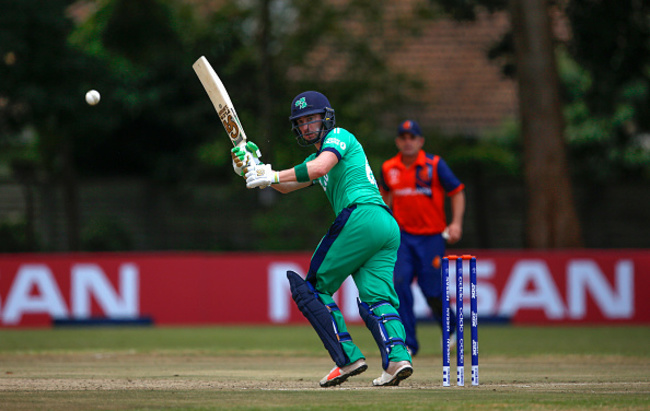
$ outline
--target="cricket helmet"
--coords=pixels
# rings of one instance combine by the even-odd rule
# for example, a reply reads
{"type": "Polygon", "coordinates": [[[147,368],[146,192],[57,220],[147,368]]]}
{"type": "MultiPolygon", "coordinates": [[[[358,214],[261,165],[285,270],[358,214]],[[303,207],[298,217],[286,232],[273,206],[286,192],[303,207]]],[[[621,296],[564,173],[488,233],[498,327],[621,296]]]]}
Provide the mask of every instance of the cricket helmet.
{"type": "Polygon", "coordinates": [[[331,107],[327,97],[320,93],[315,91],[306,91],[296,96],[293,100],[291,106],[291,115],[289,119],[292,124],[292,130],[296,135],[296,139],[299,145],[304,146],[308,146],[317,143],[331,130],[335,127],[335,112],[331,107]],[[316,135],[313,139],[303,135],[296,120],[302,117],[316,114],[322,114],[322,119],[314,120],[322,123],[320,130],[316,133],[311,133],[316,135]]]}

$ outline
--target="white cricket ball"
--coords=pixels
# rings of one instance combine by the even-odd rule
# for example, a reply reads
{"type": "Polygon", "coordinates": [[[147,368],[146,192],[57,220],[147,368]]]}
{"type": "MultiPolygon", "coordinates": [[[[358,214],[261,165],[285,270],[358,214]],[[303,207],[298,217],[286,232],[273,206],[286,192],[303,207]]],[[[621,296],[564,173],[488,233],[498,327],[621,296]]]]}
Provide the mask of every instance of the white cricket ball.
{"type": "Polygon", "coordinates": [[[88,91],[85,96],[86,101],[90,106],[95,105],[99,103],[100,99],[100,93],[96,90],[92,90],[88,91]]]}

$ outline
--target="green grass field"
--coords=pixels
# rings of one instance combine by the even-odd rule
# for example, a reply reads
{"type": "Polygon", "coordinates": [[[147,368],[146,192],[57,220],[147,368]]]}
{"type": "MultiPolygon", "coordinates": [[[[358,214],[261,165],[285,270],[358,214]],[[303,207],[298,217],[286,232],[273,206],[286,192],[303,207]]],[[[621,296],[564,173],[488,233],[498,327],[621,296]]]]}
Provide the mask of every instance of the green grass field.
{"type": "Polygon", "coordinates": [[[483,326],[479,329],[481,386],[470,386],[469,352],[466,353],[466,386],[442,388],[440,334],[434,326],[426,323],[418,328],[423,347],[414,361],[415,373],[398,387],[372,388],[370,382],[382,372],[377,348],[365,327],[350,326],[354,339],[368,357],[370,370],[335,388],[321,389],[317,382],[333,365],[312,329],[306,326],[167,328],[159,327],[122,327],[61,328],[44,330],[0,330],[0,410],[161,409],[343,409],[347,410],[392,409],[650,409],[650,327],[521,327],[483,326]]]}

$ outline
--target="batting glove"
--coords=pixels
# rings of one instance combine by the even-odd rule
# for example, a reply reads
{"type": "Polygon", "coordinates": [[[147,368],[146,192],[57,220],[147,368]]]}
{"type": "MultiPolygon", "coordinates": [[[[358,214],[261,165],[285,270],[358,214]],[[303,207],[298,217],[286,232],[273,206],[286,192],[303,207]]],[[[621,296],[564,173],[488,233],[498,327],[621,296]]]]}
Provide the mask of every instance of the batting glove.
{"type": "Polygon", "coordinates": [[[265,188],[273,184],[279,183],[279,173],[273,170],[270,164],[260,164],[258,165],[253,165],[249,167],[245,175],[246,179],[246,184],[247,188],[265,188]]]}
{"type": "Polygon", "coordinates": [[[249,141],[243,146],[236,146],[231,151],[233,170],[239,176],[244,176],[246,167],[254,164],[256,165],[262,163],[259,159],[261,157],[261,153],[258,147],[255,143],[249,141]]]}

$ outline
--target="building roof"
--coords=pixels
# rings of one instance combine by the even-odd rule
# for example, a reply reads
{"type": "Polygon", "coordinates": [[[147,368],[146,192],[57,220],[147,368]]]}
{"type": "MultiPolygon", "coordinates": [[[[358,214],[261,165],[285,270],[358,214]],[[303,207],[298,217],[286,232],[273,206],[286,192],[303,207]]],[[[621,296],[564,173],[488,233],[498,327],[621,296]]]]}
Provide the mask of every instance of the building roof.
{"type": "MultiPolygon", "coordinates": [[[[383,21],[376,27],[363,27],[355,15],[349,15],[348,20],[343,23],[348,34],[360,37],[370,38],[371,47],[383,47],[390,67],[422,83],[423,89],[419,94],[413,96],[414,106],[406,113],[395,114],[415,119],[426,129],[437,129],[446,134],[477,136],[487,129],[496,127],[517,115],[517,86],[515,80],[503,76],[499,63],[490,61],[487,56],[488,51],[509,28],[509,18],[506,13],[482,14],[473,22],[457,22],[443,17],[424,19],[414,17],[418,7],[431,7],[421,0],[391,0],[383,3],[385,7],[383,21]]],[[[301,76],[317,67],[322,78],[336,78],[349,68],[343,55],[335,56],[336,44],[325,42],[316,46],[309,57],[310,67],[296,67],[291,75],[301,76]]],[[[348,0],[329,0],[330,4],[342,7],[347,4],[348,0]]]]}
{"type": "Polygon", "coordinates": [[[478,135],[481,130],[496,127],[506,119],[516,116],[517,108],[516,84],[514,80],[504,77],[498,64],[487,59],[487,51],[509,27],[508,17],[504,13],[491,16],[482,16],[475,22],[460,23],[448,20],[438,20],[427,23],[423,28],[422,35],[402,47],[391,59],[391,64],[402,71],[419,77],[424,83],[423,109],[415,116],[425,128],[436,128],[447,134],[478,135]]]}

